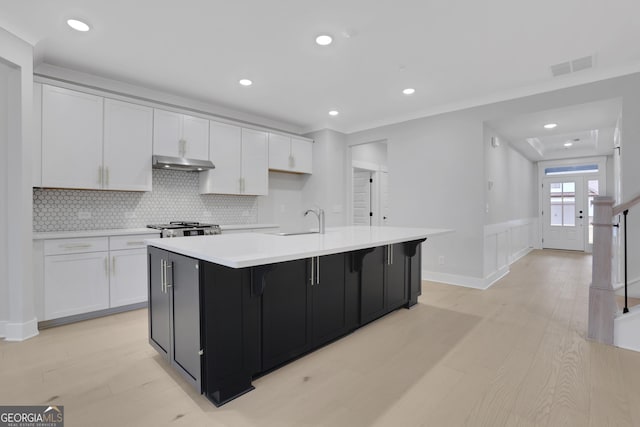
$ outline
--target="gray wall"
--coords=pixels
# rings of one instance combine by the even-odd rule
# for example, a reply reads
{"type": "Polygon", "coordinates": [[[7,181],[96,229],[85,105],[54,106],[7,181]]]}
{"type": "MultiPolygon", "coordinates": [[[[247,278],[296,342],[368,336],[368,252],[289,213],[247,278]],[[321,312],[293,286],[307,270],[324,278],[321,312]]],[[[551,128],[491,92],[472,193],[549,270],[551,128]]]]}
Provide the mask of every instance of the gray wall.
{"type": "MultiPolygon", "coordinates": [[[[0,234],[0,322],[5,321],[8,317],[8,302],[9,296],[7,262],[8,244],[6,235],[4,232],[7,228],[8,207],[7,202],[7,191],[9,179],[7,172],[8,149],[8,120],[7,116],[8,112],[8,83],[9,67],[0,61],[0,230],[3,230],[0,234]]],[[[0,336],[3,336],[4,332],[0,331],[0,336]]]]}

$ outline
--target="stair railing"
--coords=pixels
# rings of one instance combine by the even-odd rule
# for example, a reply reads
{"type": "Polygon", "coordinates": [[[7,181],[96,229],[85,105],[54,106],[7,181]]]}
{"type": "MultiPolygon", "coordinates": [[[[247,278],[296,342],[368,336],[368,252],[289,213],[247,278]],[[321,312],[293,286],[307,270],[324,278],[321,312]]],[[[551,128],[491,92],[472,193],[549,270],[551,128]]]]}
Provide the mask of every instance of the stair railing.
{"type": "Polygon", "coordinates": [[[612,197],[595,197],[593,202],[594,206],[592,280],[589,292],[589,303],[588,338],[610,345],[614,345],[614,319],[616,315],[617,307],[615,300],[615,291],[612,281],[612,271],[613,235],[612,230],[615,225],[611,222],[615,216],[623,214],[624,238],[624,273],[625,301],[623,313],[628,313],[627,240],[627,217],[629,209],[640,202],[640,194],[627,202],[615,206],[612,197]]]}

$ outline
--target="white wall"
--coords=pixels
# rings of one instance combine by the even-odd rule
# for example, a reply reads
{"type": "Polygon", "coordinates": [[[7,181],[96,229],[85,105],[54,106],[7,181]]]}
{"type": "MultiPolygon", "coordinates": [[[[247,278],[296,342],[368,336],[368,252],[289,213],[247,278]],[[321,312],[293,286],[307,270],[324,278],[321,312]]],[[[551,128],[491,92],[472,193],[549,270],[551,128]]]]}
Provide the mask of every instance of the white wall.
{"type": "Polygon", "coordinates": [[[382,142],[372,142],[351,147],[351,161],[363,162],[376,165],[380,168],[386,169],[388,165],[387,154],[387,144],[382,142]]]}
{"type": "Polygon", "coordinates": [[[302,195],[305,185],[309,179],[309,175],[303,174],[295,174],[269,171],[269,188],[268,196],[262,196],[258,197],[258,223],[272,223],[279,224],[282,230],[287,231],[300,230],[305,223],[303,214],[306,209],[303,205],[302,195]]]}
{"type": "MultiPolygon", "coordinates": [[[[348,145],[355,145],[370,141],[387,140],[389,164],[391,213],[395,225],[418,226],[456,229],[454,234],[432,238],[423,247],[423,268],[432,278],[444,281],[484,285],[484,231],[486,206],[483,125],[484,121],[530,113],[616,97],[623,98],[623,108],[621,120],[623,199],[627,200],[633,195],[640,193],[640,167],[636,166],[640,155],[640,119],[640,73],[468,109],[376,128],[348,135],[348,145]],[[439,256],[445,256],[444,266],[437,263],[439,256]]],[[[640,258],[640,219],[635,226],[630,226],[630,255],[640,258]]],[[[640,272],[640,263],[631,264],[637,277],[640,272]]],[[[640,217],[639,206],[635,215],[640,217]]]]}
{"type": "Polygon", "coordinates": [[[0,254],[5,260],[7,272],[7,280],[0,283],[8,297],[8,312],[1,321],[4,326],[3,334],[7,340],[21,340],[37,334],[37,320],[35,316],[32,277],[32,210],[31,171],[33,138],[32,125],[33,91],[33,49],[29,44],[0,28],[0,61],[9,66],[8,91],[6,99],[8,103],[7,124],[7,149],[6,182],[6,200],[8,209],[0,214],[7,225],[0,232],[1,246],[6,244],[11,250],[4,254],[0,254]]]}
{"type": "Polygon", "coordinates": [[[9,310],[8,301],[9,297],[7,264],[8,242],[4,232],[7,228],[8,207],[7,203],[8,177],[7,171],[8,151],[8,116],[8,101],[9,67],[0,61],[0,229],[3,233],[0,233],[0,337],[5,335],[6,322],[9,316],[9,310]]]}
{"type": "Polygon", "coordinates": [[[485,173],[485,192],[486,196],[484,238],[484,288],[508,272],[510,264],[530,251],[534,245],[534,238],[537,227],[538,196],[537,173],[536,165],[513,148],[510,141],[485,124],[483,134],[485,173]],[[499,142],[492,145],[492,140],[499,142]]]}
{"type": "MultiPolygon", "coordinates": [[[[309,177],[303,188],[302,201],[303,209],[313,208],[319,206],[325,210],[327,227],[346,225],[346,202],[347,198],[346,177],[346,152],[346,135],[332,130],[321,130],[304,136],[314,139],[313,150],[313,174],[309,177]]],[[[317,226],[317,219],[307,217],[305,224],[310,227],[317,226]]]]}

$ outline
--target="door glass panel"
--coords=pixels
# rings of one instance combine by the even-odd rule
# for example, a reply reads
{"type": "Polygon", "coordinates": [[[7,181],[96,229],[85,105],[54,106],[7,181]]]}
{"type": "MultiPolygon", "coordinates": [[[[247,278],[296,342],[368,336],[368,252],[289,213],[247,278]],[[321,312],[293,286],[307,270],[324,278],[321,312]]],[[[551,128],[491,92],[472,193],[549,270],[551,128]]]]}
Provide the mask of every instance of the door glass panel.
{"type": "Polygon", "coordinates": [[[593,227],[594,211],[592,203],[594,199],[594,197],[599,195],[599,180],[587,180],[588,194],[588,225],[589,229],[588,238],[588,243],[593,245],[593,227]]]}
{"type": "Polygon", "coordinates": [[[573,227],[576,225],[575,186],[575,182],[562,182],[558,183],[550,183],[550,226],[564,226],[573,227]]]}

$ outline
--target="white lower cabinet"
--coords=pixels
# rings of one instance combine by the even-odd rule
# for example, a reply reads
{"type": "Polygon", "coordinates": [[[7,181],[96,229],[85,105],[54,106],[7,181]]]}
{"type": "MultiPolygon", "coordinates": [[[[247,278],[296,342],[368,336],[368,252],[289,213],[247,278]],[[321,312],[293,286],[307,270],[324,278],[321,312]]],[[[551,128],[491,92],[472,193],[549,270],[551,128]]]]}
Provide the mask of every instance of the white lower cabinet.
{"type": "Polygon", "coordinates": [[[115,307],[148,301],[147,300],[147,253],[146,249],[133,249],[131,250],[119,250],[110,252],[111,275],[110,280],[110,307],[115,307]]]}
{"type": "Polygon", "coordinates": [[[144,239],[159,237],[151,234],[44,240],[43,249],[43,275],[42,320],[49,320],[141,303],[147,302],[147,252],[144,239]]]}

